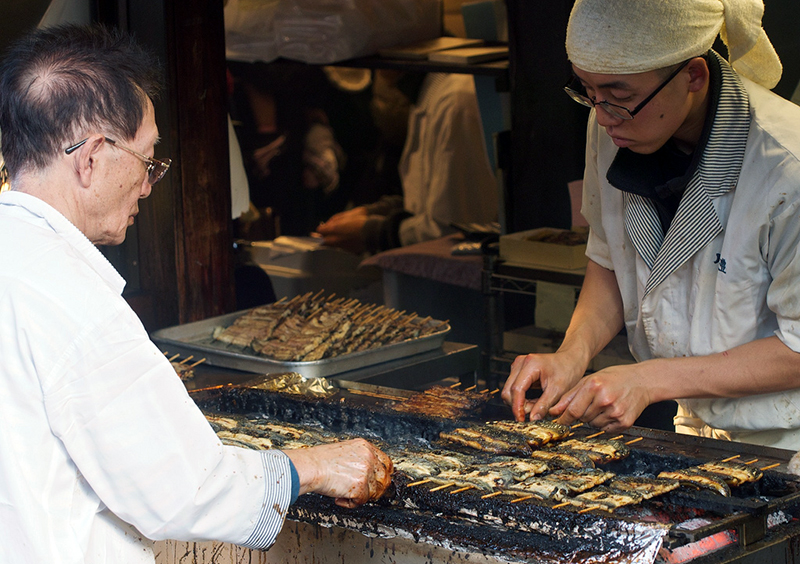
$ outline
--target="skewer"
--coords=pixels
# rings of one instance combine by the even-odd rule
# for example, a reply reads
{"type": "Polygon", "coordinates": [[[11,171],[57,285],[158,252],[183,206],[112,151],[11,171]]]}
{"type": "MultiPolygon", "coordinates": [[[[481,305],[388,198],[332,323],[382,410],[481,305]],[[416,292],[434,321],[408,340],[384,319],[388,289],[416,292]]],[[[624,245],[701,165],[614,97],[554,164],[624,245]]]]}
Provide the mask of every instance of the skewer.
{"type": "Polygon", "coordinates": [[[630,445],[639,441],[643,440],[644,436],[640,436],[625,443],[626,445],[630,445]]]}
{"type": "Polygon", "coordinates": [[[191,355],[179,362],[179,364],[184,364],[191,360],[193,357],[193,355],[191,355]]]}
{"type": "Polygon", "coordinates": [[[721,462],[727,462],[735,459],[741,457],[739,456],[741,455],[738,454],[734,455],[725,459],[721,460],[721,462]]]}
{"type": "Polygon", "coordinates": [[[595,509],[602,509],[602,507],[597,505],[592,505],[578,511],[579,514],[587,513],[594,510],[595,509]]]}
{"type": "Polygon", "coordinates": [[[553,506],[552,505],[552,509],[556,509],[564,507],[570,505],[570,502],[566,501],[568,502],[562,502],[553,506]]]}
{"type": "Polygon", "coordinates": [[[476,488],[478,486],[473,485],[469,485],[455,490],[452,490],[448,493],[453,494],[459,493],[461,492],[476,488]]]}
{"type": "Polygon", "coordinates": [[[536,496],[532,495],[524,495],[526,496],[519,497],[513,500],[510,500],[509,503],[516,503],[534,498],[536,496]]]}
{"type": "Polygon", "coordinates": [[[498,388],[494,390],[490,392],[489,391],[489,395],[492,395],[497,393],[500,392],[500,389],[498,388]]]}
{"type": "Polygon", "coordinates": [[[481,499],[485,499],[493,497],[495,497],[502,494],[503,492],[502,490],[498,490],[489,494],[482,495],[481,498],[481,499]]]}
{"type": "Polygon", "coordinates": [[[180,353],[178,353],[169,358],[168,360],[171,362],[173,361],[180,356],[180,353]]]}
{"type": "Polygon", "coordinates": [[[386,394],[382,394],[371,392],[352,389],[347,390],[353,394],[362,395],[384,399],[403,401],[407,400],[409,398],[399,396],[395,396],[386,394]]]}
{"type": "Polygon", "coordinates": [[[780,466],[780,463],[776,463],[769,465],[759,469],[761,470],[767,470],[780,466]]]}
{"type": "Polygon", "coordinates": [[[464,389],[464,391],[471,391],[477,388],[477,384],[472,386],[471,386],[464,389]]]}
{"type": "Polygon", "coordinates": [[[456,388],[460,386],[461,386],[461,382],[457,382],[454,384],[449,386],[449,388],[454,389],[452,388],[456,388]]]}
{"type": "Polygon", "coordinates": [[[574,429],[578,428],[584,425],[584,423],[582,422],[571,426],[571,427],[569,428],[574,429]]]}
{"type": "Polygon", "coordinates": [[[608,440],[619,440],[625,437],[623,436],[625,435],[618,435],[608,440]]]}
{"type": "Polygon", "coordinates": [[[163,354],[166,356],[169,354],[168,351],[163,351],[163,354]]]}
{"type": "Polygon", "coordinates": [[[478,393],[483,394],[487,393],[488,395],[489,391],[488,388],[483,390],[482,390],[478,393]]]}
{"type": "Polygon", "coordinates": [[[595,438],[605,433],[603,432],[605,431],[601,431],[599,432],[585,437],[585,439],[590,439],[595,438]]]}
{"type": "Polygon", "coordinates": [[[454,485],[455,485],[455,481],[450,483],[439,486],[436,487],[429,490],[431,492],[437,491],[448,488],[454,485]]]}
{"type": "Polygon", "coordinates": [[[754,459],[743,463],[749,465],[754,463],[758,461],[760,459],[756,458],[754,459]]]}
{"type": "Polygon", "coordinates": [[[421,485],[433,481],[430,479],[425,479],[419,481],[407,484],[407,487],[411,487],[421,485]]]}
{"type": "Polygon", "coordinates": [[[204,357],[190,365],[189,368],[193,368],[206,361],[206,358],[204,357]]]}

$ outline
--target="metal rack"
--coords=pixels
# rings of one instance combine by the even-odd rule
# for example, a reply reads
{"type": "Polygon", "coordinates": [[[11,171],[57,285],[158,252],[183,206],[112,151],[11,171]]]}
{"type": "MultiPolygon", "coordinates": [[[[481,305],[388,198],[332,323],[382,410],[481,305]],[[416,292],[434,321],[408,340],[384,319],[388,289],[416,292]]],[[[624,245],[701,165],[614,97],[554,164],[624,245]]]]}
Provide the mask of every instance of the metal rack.
{"type": "MultiPolygon", "coordinates": [[[[507,263],[495,255],[485,253],[482,283],[482,291],[484,298],[484,316],[487,326],[487,341],[482,349],[480,371],[486,381],[487,388],[495,389],[509,373],[510,365],[516,355],[506,352],[503,343],[503,333],[505,329],[504,303],[501,294],[508,293],[530,296],[535,299],[538,282],[548,282],[573,286],[577,302],[583,279],[583,272],[574,272],[551,270],[507,263]]],[[[561,336],[553,334],[554,344],[561,336]]]]}

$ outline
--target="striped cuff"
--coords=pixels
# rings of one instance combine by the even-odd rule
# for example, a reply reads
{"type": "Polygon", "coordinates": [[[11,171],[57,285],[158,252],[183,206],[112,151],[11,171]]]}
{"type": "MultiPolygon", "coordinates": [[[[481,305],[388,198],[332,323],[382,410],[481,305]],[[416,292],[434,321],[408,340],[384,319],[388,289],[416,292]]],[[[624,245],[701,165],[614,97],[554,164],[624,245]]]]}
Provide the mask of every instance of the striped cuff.
{"type": "Polygon", "coordinates": [[[247,548],[267,549],[274,543],[278,534],[282,528],[291,499],[292,485],[290,461],[287,455],[278,450],[266,450],[261,452],[264,466],[265,487],[262,511],[249,538],[241,545],[247,548]]]}

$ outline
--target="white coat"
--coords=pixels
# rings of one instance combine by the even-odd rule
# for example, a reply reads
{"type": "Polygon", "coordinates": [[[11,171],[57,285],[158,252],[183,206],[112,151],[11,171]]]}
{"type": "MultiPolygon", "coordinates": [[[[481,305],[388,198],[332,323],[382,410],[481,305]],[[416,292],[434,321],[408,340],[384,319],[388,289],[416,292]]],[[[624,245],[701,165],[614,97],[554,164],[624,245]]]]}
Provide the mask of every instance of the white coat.
{"type": "MultiPolygon", "coordinates": [[[[605,175],[618,150],[592,113],[589,121],[582,212],[592,228],[586,255],[601,266],[615,271],[623,302],[625,324],[632,354],[638,360],[715,354],[760,338],[776,335],[791,349],[800,352],[800,217],[800,108],[750,81],[740,78],[721,60],[723,83],[714,124],[701,163],[687,188],[667,235],[663,236],[657,214],[649,200],[611,187],[605,175]]],[[[800,450],[800,372],[797,389],[736,399],[680,399],[676,427],[679,432],[800,450]]]]}

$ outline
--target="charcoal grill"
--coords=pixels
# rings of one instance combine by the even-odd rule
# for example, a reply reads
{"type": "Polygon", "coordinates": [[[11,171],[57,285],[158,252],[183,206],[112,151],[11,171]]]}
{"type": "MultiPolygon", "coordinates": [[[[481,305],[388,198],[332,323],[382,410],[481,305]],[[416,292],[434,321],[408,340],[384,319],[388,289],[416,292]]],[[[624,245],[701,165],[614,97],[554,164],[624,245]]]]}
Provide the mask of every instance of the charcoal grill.
{"type": "MultiPolygon", "coordinates": [[[[623,507],[611,513],[600,510],[582,513],[572,508],[553,508],[551,502],[532,500],[509,504],[510,497],[483,498],[475,489],[449,495],[446,491],[431,492],[424,486],[409,487],[407,478],[398,474],[391,490],[380,502],[349,510],[335,506],[330,499],[314,495],[302,496],[289,512],[296,533],[329,526],[341,536],[354,531],[383,544],[384,550],[404,552],[419,544],[461,556],[447,559],[456,561],[468,554],[480,555],[489,562],[530,562],[546,564],[560,562],[652,562],[660,546],[660,562],[702,564],[736,562],[800,563],[800,480],[785,470],[792,451],[687,436],[643,428],[631,428],[621,440],[637,439],[628,458],[602,466],[618,474],[657,474],[660,470],[685,468],[709,460],[718,460],[739,454],[741,462],[757,458],[759,467],[777,464],[758,482],[734,488],[730,499],[705,491],[680,489],[634,506],[623,507]]],[[[195,400],[206,411],[241,414],[300,424],[321,424],[332,431],[357,434],[378,442],[437,447],[438,434],[469,422],[494,418],[505,408],[489,403],[483,412],[473,413],[464,420],[451,420],[392,411],[388,400],[356,394],[344,388],[328,399],[314,399],[270,393],[242,386],[232,385],[192,392],[195,400]]],[[[332,547],[328,561],[324,551],[315,553],[314,562],[342,562],[342,547],[332,547]]],[[[576,428],[578,438],[592,433],[591,429],[576,428]]],[[[392,394],[401,397],[410,392],[397,390],[392,394]]],[[[313,534],[319,540],[321,531],[313,534]]]]}

